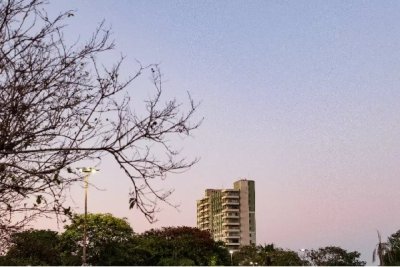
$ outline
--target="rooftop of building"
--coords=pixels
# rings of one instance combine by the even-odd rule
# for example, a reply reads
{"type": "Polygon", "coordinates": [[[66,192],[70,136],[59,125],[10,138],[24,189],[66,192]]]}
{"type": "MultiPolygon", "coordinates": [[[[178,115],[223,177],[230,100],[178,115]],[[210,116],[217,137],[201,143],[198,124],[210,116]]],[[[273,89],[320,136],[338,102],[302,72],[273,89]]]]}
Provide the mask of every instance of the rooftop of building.
{"type": "MultiPolygon", "coordinates": [[[[231,188],[216,189],[214,188],[207,188],[209,189],[205,189],[205,195],[202,199],[198,200],[198,202],[208,198],[208,197],[214,193],[232,192],[237,192],[241,191],[239,189],[231,188]]],[[[254,180],[251,180],[244,178],[238,180],[233,182],[233,186],[237,187],[234,185],[238,183],[241,182],[253,182],[254,184],[254,180]]]]}

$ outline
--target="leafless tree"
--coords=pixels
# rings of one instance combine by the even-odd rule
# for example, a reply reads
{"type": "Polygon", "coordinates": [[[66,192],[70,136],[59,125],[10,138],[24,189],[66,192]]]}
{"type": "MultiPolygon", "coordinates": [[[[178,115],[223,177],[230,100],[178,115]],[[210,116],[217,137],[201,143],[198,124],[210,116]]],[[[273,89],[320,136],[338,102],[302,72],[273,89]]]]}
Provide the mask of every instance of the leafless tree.
{"type": "Polygon", "coordinates": [[[139,209],[149,220],[154,221],[157,201],[166,201],[171,191],[158,191],[151,181],[165,178],[166,174],[187,169],[197,160],[186,160],[169,141],[174,136],[186,136],[199,126],[199,121],[193,122],[193,115],[198,105],[189,97],[189,104],[187,109],[174,99],[165,101],[162,96],[162,75],[157,65],[140,66],[137,72],[124,80],[119,76],[122,59],[109,69],[98,63],[99,55],[114,49],[114,43],[110,41],[110,31],[101,24],[87,42],[68,45],[63,35],[64,21],[73,18],[73,12],[64,12],[51,20],[45,11],[42,0],[2,0],[0,4],[0,234],[19,228],[38,215],[71,213],[68,207],[64,207],[65,191],[71,184],[81,181],[81,177],[71,172],[71,165],[86,159],[98,160],[108,155],[116,162],[130,180],[133,188],[129,196],[129,207],[139,209]],[[153,96],[143,102],[144,112],[140,113],[133,111],[127,90],[135,79],[143,73],[149,73],[154,87],[153,96]]]}

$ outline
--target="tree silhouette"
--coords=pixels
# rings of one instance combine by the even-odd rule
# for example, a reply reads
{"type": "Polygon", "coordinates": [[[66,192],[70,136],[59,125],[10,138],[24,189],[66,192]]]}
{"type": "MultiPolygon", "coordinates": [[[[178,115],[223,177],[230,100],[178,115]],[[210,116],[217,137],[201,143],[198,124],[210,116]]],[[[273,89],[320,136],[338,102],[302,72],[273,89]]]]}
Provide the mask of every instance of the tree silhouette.
{"type": "MultiPolygon", "coordinates": [[[[87,262],[91,265],[131,265],[136,263],[133,262],[135,254],[131,252],[134,243],[134,234],[133,230],[129,224],[125,219],[117,218],[110,214],[89,214],[86,222],[88,230],[88,257],[87,262]]],[[[63,265],[80,265],[82,262],[82,242],[84,231],[84,226],[85,222],[84,215],[75,215],[72,219],[70,224],[65,226],[65,230],[60,237],[60,251],[61,261],[63,265]]]]}
{"type": "Polygon", "coordinates": [[[378,230],[377,232],[378,238],[378,242],[373,252],[372,259],[373,262],[375,262],[377,257],[379,258],[380,266],[385,266],[385,256],[389,261],[390,257],[391,247],[389,243],[385,242],[382,242],[381,236],[378,230]]]}
{"type": "Polygon", "coordinates": [[[60,254],[61,252],[59,246],[59,238],[58,233],[50,230],[37,230],[31,229],[21,232],[15,233],[11,235],[11,245],[5,256],[0,257],[0,265],[10,266],[11,265],[61,265],[60,254]]]}
{"type": "Polygon", "coordinates": [[[357,251],[348,252],[348,251],[340,247],[334,246],[326,246],[328,247],[323,247],[316,250],[306,250],[307,255],[307,259],[312,265],[323,266],[363,266],[367,263],[365,261],[361,261],[359,258],[361,254],[357,251]]]}
{"type": "Polygon", "coordinates": [[[111,67],[102,66],[96,58],[115,48],[110,39],[110,31],[101,23],[87,42],[68,45],[63,34],[66,20],[73,19],[73,12],[67,11],[51,19],[45,11],[41,0],[5,0],[0,3],[0,240],[4,239],[11,231],[19,229],[38,215],[53,214],[71,214],[70,208],[64,206],[66,189],[83,178],[73,172],[72,165],[86,159],[98,162],[106,156],[120,167],[132,184],[133,188],[129,197],[129,207],[139,209],[149,221],[153,221],[157,201],[166,201],[172,190],[159,190],[153,186],[153,180],[166,177],[169,172],[180,172],[192,166],[197,160],[186,160],[169,141],[175,136],[186,136],[199,126],[199,122],[193,122],[192,118],[197,106],[189,95],[189,104],[185,112],[182,105],[174,99],[164,99],[162,92],[162,76],[158,65],[143,66],[139,64],[138,70],[124,80],[120,74],[123,57],[111,67]],[[144,73],[149,73],[154,90],[152,96],[143,101],[143,113],[134,112],[127,90],[133,81],[144,73]]]}

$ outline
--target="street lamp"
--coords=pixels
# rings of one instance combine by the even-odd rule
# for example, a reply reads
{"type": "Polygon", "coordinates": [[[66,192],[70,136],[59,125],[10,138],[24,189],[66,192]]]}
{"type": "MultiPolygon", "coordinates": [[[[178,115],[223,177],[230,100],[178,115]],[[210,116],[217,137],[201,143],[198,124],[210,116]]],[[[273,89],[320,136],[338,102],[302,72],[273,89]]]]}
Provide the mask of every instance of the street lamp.
{"type": "Polygon", "coordinates": [[[229,250],[229,251],[231,258],[231,264],[233,267],[233,255],[234,251],[233,250],[229,250]]]}
{"type": "Polygon", "coordinates": [[[90,174],[95,173],[100,170],[90,167],[80,167],[76,169],[85,174],[84,179],[84,206],[84,227],[83,246],[83,254],[82,261],[83,261],[82,265],[85,266],[87,265],[87,257],[86,253],[87,247],[87,199],[88,183],[88,179],[90,175],[90,174]]]}

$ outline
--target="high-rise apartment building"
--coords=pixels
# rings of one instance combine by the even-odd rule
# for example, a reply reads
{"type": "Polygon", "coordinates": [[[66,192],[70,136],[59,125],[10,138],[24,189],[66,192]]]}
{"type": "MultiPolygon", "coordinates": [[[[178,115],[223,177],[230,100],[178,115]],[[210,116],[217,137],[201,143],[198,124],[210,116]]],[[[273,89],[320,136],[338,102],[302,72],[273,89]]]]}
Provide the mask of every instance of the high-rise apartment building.
{"type": "Polygon", "coordinates": [[[233,183],[233,189],[206,189],[205,193],[205,197],[197,201],[197,227],[202,230],[209,230],[215,240],[223,241],[229,249],[237,250],[240,246],[256,244],[255,200],[255,183],[251,180],[242,179],[233,183]]]}

